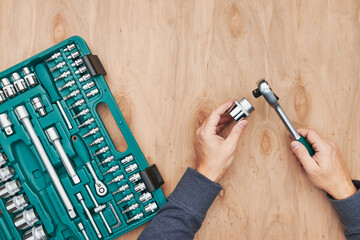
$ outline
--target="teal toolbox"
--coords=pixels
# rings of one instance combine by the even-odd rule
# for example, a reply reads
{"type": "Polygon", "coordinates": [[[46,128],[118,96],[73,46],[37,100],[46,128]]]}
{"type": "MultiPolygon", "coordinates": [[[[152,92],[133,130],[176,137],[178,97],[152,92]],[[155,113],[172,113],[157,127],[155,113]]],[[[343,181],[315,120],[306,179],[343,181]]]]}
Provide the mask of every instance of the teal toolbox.
{"type": "Polygon", "coordinates": [[[160,187],[163,181],[155,165],[150,167],[135,140],[104,79],[105,71],[97,57],[92,55],[84,39],[74,36],[0,73],[2,91],[0,91],[0,192],[0,239],[7,239],[114,239],[152,219],[157,211],[166,201],[160,187]],[[96,110],[98,103],[105,103],[110,110],[127,144],[126,152],[118,152],[96,110]]]}

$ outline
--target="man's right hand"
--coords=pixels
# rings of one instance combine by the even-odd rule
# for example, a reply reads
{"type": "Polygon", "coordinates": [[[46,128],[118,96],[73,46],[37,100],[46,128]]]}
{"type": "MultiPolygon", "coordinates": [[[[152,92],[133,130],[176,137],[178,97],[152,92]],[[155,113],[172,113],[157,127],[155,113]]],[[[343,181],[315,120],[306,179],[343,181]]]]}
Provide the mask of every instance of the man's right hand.
{"type": "Polygon", "coordinates": [[[357,189],[352,182],[348,171],[343,160],[339,150],[335,143],[323,139],[315,130],[309,129],[298,129],[299,133],[306,138],[316,152],[313,157],[310,156],[307,150],[299,141],[291,141],[291,147],[296,156],[300,161],[306,172],[310,180],[314,185],[330,194],[335,199],[344,199],[349,197],[356,193],[357,189]]]}

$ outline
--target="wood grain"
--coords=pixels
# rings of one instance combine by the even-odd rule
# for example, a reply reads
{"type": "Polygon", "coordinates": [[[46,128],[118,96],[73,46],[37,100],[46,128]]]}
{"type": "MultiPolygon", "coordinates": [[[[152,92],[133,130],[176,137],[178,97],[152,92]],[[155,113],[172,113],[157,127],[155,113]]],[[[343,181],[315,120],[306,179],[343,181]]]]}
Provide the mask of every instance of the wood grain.
{"type": "MultiPolygon", "coordinates": [[[[231,98],[247,97],[254,105],[256,110],[249,120],[250,124],[240,142],[233,167],[221,181],[224,191],[211,208],[196,239],[343,239],[343,231],[336,215],[324,193],[312,186],[290,152],[287,132],[273,110],[261,99],[255,99],[250,95],[258,79],[265,77],[276,92],[285,111],[297,127],[310,126],[338,144],[353,178],[360,178],[360,152],[357,147],[360,142],[360,113],[359,48],[360,14],[359,1],[311,0],[286,1],[282,0],[253,1],[209,0],[187,1],[88,1],[36,1],[22,0],[16,1],[0,0],[0,67],[5,69],[73,35],[82,36],[88,43],[92,51],[99,56],[108,72],[107,81],[132,131],[149,162],[157,164],[166,182],[163,188],[166,195],[170,194],[187,167],[196,164],[193,146],[194,132],[214,107],[231,98]]],[[[143,231],[143,226],[118,239],[135,239],[143,231]]]]}

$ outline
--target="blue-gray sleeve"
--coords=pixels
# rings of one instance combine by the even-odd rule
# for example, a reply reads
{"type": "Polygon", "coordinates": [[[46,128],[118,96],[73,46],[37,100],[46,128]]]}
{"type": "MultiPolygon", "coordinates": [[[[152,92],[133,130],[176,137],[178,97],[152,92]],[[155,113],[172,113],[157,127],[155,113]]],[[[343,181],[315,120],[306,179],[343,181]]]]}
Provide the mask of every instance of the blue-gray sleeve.
{"type": "MultiPolygon", "coordinates": [[[[344,228],[345,235],[347,240],[356,240],[360,239],[360,189],[356,193],[348,198],[341,200],[334,200],[332,197],[328,196],[332,203],[340,218],[342,224],[344,228]]],[[[360,187],[360,181],[353,180],[355,186],[359,189],[360,187]]]]}
{"type": "Polygon", "coordinates": [[[180,240],[193,239],[196,232],[199,230],[208,210],[218,194],[222,187],[194,170],[190,168],[188,168],[175,189],[168,197],[168,201],[158,212],[154,219],[149,224],[141,234],[138,239],[140,240],[151,239],[164,239],[180,240]]]}

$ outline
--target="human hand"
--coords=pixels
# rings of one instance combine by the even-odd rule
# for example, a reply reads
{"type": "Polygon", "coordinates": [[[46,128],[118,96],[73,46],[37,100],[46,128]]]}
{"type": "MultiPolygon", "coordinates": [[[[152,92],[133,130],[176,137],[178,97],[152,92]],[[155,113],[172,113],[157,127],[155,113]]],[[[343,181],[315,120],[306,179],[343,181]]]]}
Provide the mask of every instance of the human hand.
{"type": "Polygon", "coordinates": [[[310,156],[307,150],[299,141],[291,141],[291,147],[296,156],[300,161],[310,180],[314,185],[330,194],[335,199],[346,199],[358,191],[351,180],[351,178],[338,148],[335,143],[324,139],[314,130],[310,129],[298,129],[299,133],[307,139],[316,153],[313,157],[310,156]]]}
{"type": "Polygon", "coordinates": [[[196,170],[203,175],[215,182],[219,180],[227,170],[232,163],[234,158],[234,156],[238,141],[243,131],[246,127],[248,123],[246,120],[242,120],[236,123],[229,134],[226,139],[218,134],[234,119],[225,111],[231,107],[235,100],[230,100],[216,108],[199,128],[196,132],[196,138],[195,147],[197,158],[197,165],[196,170]]]}

